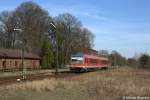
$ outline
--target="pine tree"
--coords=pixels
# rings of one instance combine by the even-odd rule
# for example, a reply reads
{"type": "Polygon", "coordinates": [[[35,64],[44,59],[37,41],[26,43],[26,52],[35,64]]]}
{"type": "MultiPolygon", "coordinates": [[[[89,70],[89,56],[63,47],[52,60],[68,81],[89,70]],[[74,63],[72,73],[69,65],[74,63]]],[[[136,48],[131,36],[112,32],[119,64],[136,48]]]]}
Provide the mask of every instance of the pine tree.
{"type": "Polygon", "coordinates": [[[54,59],[51,47],[48,41],[46,40],[45,39],[43,45],[42,50],[42,54],[41,57],[42,55],[41,59],[42,57],[41,62],[42,69],[47,69],[52,68],[53,62],[54,64],[54,59]]]}

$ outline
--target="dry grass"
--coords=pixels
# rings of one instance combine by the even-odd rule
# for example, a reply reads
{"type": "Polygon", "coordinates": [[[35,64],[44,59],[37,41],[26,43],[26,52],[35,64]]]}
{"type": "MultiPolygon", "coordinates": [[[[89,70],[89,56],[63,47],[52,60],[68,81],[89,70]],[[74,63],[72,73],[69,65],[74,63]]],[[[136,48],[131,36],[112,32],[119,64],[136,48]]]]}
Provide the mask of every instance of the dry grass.
{"type": "Polygon", "coordinates": [[[30,82],[15,84],[3,87],[0,87],[0,100],[119,100],[124,96],[150,96],[150,71],[148,70],[138,69],[134,69],[126,67],[126,68],[113,69],[105,71],[101,71],[93,72],[88,74],[84,74],[80,76],[70,78],[62,79],[46,79],[39,81],[30,82]]]}

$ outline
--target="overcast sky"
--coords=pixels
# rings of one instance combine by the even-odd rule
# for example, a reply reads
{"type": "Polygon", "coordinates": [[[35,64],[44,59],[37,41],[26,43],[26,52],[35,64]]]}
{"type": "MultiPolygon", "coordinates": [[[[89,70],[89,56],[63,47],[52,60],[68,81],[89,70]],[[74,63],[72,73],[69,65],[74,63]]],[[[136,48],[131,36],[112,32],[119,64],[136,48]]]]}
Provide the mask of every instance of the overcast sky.
{"type": "MultiPolygon", "coordinates": [[[[145,52],[150,54],[150,0],[30,0],[36,3],[42,7],[44,9],[48,11],[51,16],[56,16],[59,14],[68,12],[74,15],[75,16],[82,22],[83,26],[87,27],[88,29],[92,31],[95,36],[94,47],[95,50],[103,49],[111,51],[112,50],[116,50],[126,57],[131,57],[136,53],[143,53],[145,52]]],[[[19,5],[23,2],[28,1],[30,1],[28,0],[0,0],[0,11],[9,10],[13,10],[19,5]]]]}

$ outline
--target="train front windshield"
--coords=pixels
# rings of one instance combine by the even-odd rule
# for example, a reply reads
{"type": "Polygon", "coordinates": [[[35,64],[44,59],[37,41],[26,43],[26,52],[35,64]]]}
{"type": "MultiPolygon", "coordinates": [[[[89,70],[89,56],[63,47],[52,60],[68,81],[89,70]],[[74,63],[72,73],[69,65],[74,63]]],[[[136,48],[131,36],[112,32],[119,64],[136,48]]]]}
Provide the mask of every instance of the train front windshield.
{"type": "Polygon", "coordinates": [[[83,58],[73,57],[72,56],[71,63],[74,64],[82,64],[83,62],[83,58]]]}

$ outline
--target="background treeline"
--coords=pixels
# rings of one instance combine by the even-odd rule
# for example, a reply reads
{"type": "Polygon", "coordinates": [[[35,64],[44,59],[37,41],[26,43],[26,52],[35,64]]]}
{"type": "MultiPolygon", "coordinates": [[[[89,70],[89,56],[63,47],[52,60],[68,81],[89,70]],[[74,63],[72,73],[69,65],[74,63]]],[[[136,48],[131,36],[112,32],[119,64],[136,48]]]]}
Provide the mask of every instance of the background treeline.
{"type": "Polygon", "coordinates": [[[4,11],[0,13],[0,48],[14,48],[21,49],[22,47],[23,39],[25,44],[25,49],[27,52],[31,52],[35,53],[40,56],[42,60],[41,61],[42,68],[51,68],[55,66],[56,60],[56,34],[57,36],[58,51],[59,59],[59,63],[60,67],[65,65],[66,64],[70,63],[70,55],[79,51],[81,51],[88,48],[92,48],[93,44],[93,40],[94,36],[91,31],[90,31],[82,25],[82,24],[77,18],[72,15],[68,13],[61,14],[55,17],[51,17],[47,11],[43,9],[38,5],[33,2],[25,2],[20,5],[13,11],[4,11]],[[56,27],[56,29],[50,24],[53,23],[56,27]],[[19,29],[17,28],[22,29],[22,31],[16,30],[13,29],[19,29]]]}
{"type": "Polygon", "coordinates": [[[145,54],[142,54],[137,57],[136,56],[132,58],[130,58],[126,61],[128,62],[127,65],[129,66],[136,67],[149,69],[148,68],[150,69],[150,55],[146,54],[148,53],[143,53],[145,54]]]}
{"type": "Polygon", "coordinates": [[[106,50],[99,50],[99,52],[98,52],[100,56],[107,57],[108,57],[110,61],[110,65],[113,66],[128,66],[136,68],[144,68],[148,69],[149,68],[150,70],[150,55],[146,53],[135,55],[134,57],[130,58],[128,58],[128,59],[122,56],[119,52],[115,51],[113,51],[110,53],[106,50]]]}
{"type": "Polygon", "coordinates": [[[110,53],[106,50],[99,50],[98,54],[100,55],[98,56],[101,56],[109,58],[110,64],[112,66],[126,66],[127,64],[127,59],[124,57],[118,52],[114,50],[110,53]]]}

